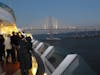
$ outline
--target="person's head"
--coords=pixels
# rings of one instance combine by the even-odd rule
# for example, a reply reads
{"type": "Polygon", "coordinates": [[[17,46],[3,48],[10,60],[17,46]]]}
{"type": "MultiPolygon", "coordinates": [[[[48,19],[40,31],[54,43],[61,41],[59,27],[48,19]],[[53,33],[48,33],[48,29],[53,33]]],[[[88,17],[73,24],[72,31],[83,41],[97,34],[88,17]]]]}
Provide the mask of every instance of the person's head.
{"type": "Polygon", "coordinates": [[[15,32],[13,30],[12,35],[15,35],[15,32]]]}
{"type": "Polygon", "coordinates": [[[20,36],[18,32],[15,34],[18,36],[20,36]]]}
{"type": "Polygon", "coordinates": [[[23,35],[21,35],[21,39],[25,38],[25,36],[23,35]]]}
{"type": "Polygon", "coordinates": [[[26,37],[26,40],[30,42],[31,42],[31,37],[26,37]]]}

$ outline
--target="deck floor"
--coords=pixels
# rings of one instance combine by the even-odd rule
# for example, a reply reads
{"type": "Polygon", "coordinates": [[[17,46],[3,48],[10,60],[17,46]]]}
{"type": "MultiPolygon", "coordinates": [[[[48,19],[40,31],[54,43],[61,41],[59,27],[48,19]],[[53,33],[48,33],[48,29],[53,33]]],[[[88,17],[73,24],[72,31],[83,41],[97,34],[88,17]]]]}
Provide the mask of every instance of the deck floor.
{"type": "MultiPolygon", "coordinates": [[[[16,64],[8,63],[0,63],[0,75],[21,75],[19,66],[20,66],[18,62],[14,63],[16,64]]],[[[36,75],[36,73],[38,66],[35,58],[33,56],[32,58],[32,69],[29,70],[29,72],[30,74],[28,75],[36,75]]]]}

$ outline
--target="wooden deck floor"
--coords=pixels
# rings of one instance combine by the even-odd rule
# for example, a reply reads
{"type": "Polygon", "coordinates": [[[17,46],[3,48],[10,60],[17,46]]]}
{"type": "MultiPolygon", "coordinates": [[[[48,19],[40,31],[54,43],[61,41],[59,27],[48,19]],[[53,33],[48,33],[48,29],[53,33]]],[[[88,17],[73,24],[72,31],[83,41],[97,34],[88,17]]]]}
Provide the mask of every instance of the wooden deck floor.
{"type": "MultiPolygon", "coordinates": [[[[0,63],[0,75],[21,75],[20,70],[19,66],[20,68],[20,66],[18,62],[14,63],[16,64],[10,63],[0,63]]],[[[36,61],[34,57],[32,57],[32,69],[30,70],[29,71],[30,74],[28,75],[36,75],[37,68],[38,66],[36,61]]]]}
{"type": "Polygon", "coordinates": [[[0,64],[2,72],[3,74],[5,71],[5,75],[13,75],[19,68],[19,63],[18,62],[15,64],[9,63],[5,64],[7,63],[2,63],[0,64]]]}

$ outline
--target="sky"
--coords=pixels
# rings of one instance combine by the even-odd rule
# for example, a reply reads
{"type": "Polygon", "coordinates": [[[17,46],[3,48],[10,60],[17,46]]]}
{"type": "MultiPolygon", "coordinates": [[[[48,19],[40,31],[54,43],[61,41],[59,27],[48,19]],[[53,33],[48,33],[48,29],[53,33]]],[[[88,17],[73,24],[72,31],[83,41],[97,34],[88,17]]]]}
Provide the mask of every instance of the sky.
{"type": "Polygon", "coordinates": [[[15,13],[17,26],[21,27],[22,26],[26,26],[31,25],[33,26],[38,25],[36,26],[43,24],[48,17],[51,16],[57,20],[59,24],[59,25],[63,26],[61,25],[100,25],[100,0],[0,0],[0,2],[2,2],[6,4],[12,8],[13,8],[13,9],[15,13]]]}

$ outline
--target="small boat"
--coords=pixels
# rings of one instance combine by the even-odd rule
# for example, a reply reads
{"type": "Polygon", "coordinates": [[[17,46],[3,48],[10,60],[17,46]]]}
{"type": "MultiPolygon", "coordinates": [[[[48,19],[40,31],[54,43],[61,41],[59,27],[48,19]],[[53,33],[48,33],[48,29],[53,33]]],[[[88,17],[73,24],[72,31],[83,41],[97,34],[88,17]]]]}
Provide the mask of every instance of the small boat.
{"type": "Polygon", "coordinates": [[[47,37],[46,40],[49,41],[60,41],[62,39],[58,38],[52,37],[54,38],[47,37]]]}

